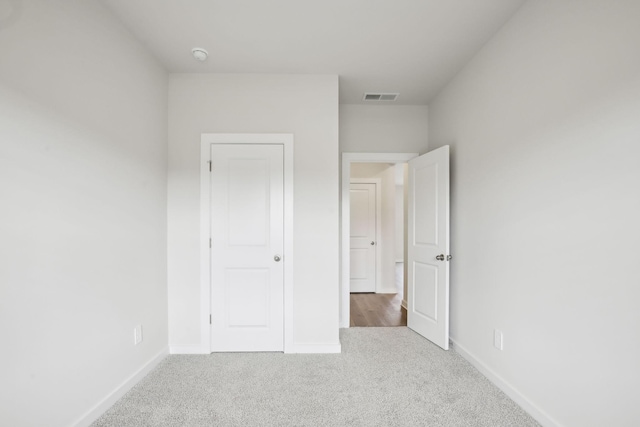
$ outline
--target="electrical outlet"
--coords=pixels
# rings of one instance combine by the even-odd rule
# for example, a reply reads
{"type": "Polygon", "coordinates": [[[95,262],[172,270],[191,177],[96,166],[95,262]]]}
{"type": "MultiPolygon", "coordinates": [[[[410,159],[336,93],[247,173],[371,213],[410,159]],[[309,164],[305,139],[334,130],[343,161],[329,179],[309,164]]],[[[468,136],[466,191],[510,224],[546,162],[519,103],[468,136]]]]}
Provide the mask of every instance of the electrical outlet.
{"type": "Polygon", "coordinates": [[[494,345],[497,349],[502,350],[503,350],[503,333],[501,330],[495,329],[494,332],[494,345]]]}
{"type": "Polygon", "coordinates": [[[134,329],[134,345],[137,345],[141,343],[143,339],[142,332],[142,325],[136,325],[134,329]]]}

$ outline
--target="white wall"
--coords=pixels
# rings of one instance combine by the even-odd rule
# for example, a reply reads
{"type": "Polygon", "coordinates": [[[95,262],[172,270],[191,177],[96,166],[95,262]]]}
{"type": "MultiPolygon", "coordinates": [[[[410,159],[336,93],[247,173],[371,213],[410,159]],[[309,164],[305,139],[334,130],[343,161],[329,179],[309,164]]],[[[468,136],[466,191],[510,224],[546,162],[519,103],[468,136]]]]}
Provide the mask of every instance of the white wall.
{"type": "MultiPolygon", "coordinates": [[[[416,153],[423,154],[427,152],[429,147],[428,140],[429,134],[428,130],[429,110],[427,106],[387,105],[357,105],[340,105],[340,152],[369,153],[416,153]]],[[[406,299],[407,282],[407,266],[405,262],[404,271],[404,298],[406,299]]],[[[404,223],[405,231],[407,226],[405,209],[405,219],[404,223]]],[[[406,239],[403,251],[406,255],[406,239]]],[[[406,186],[404,194],[406,204],[406,186]]]]}
{"type": "Polygon", "coordinates": [[[98,2],[74,0],[63,1],[3,2],[3,20],[0,29],[0,317],[0,426],[70,426],[141,368],[167,352],[166,237],[166,166],[167,74],[98,2]],[[133,327],[142,323],[145,339],[138,347],[133,345],[133,327]]]}
{"type": "Polygon", "coordinates": [[[351,178],[379,178],[381,181],[381,225],[379,246],[381,266],[381,276],[375,291],[381,293],[395,293],[395,288],[396,226],[395,217],[396,205],[395,165],[382,163],[351,163],[351,178]]]}
{"type": "Polygon", "coordinates": [[[640,425],[637,385],[640,381],[640,297],[639,228],[640,208],[640,24],[640,1],[532,1],[527,3],[430,105],[430,147],[452,145],[452,246],[451,327],[456,345],[511,386],[546,424],[579,427],[640,425]],[[504,352],[493,348],[493,328],[504,330],[504,352]]]}
{"type": "Polygon", "coordinates": [[[169,184],[168,190],[169,250],[169,294],[170,344],[179,348],[200,347],[199,200],[200,137],[202,133],[294,133],[294,346],[301,348],[305,346],[338,345],[338,248],[338,76],[306,75],[219,75],[178,74],[170,76],[169,93],[169,184]]]}
{"type": "Polygon", "coordinates": [[[428,106],[350,105],[340,105],[340,152],[416,152],[423,153],[427,151],[428,128],[428,106]]]}
{"type": "Polygon", "coordinates": [[[405,199],[404,195],[406,186],[405,181],[405,172],[408,167],[407,163],[399,163],[394,165],[395,171],[395,258],[396,262],[404,262],[405,252],[405,223],[404,219],[405,215],[405,199]]]}

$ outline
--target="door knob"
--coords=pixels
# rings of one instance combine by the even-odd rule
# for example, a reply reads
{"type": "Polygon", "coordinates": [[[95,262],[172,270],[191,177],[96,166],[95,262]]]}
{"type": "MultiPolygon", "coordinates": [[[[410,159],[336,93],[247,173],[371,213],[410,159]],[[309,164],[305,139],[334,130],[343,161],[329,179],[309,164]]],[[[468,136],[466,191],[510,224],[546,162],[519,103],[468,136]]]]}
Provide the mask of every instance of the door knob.
{"type": "Polygon", "coordinates": [[[278,255],[275,255],[274,257],[274,261],[279,262],[281,259],[282,258],[278,255]]]}
{"type": "Polygon", "coordinates": [[[373,241],[369,244],[374,245],[375,245],[375,242],[373,241]]]}
{"type": "Polygon", "coordinates": [[[436,256],[436,260],[443,261],[444,261],[445,257],[444,254],[441,254],[436,256]]]}

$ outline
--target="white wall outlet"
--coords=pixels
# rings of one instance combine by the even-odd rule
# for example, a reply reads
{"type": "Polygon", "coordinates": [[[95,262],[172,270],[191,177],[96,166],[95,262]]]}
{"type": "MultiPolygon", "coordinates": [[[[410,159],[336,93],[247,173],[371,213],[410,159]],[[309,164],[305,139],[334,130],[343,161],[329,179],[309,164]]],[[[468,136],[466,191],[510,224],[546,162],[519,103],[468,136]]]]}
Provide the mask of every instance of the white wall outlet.
{"type": "Polygon", "coordinates": [[[502,350],[503,350],[503,333],[501,330],[495,329],[494,332],[494,345],[497,349],[502,350]]]}
{"type": "Polygon", "coordinates": [[[142,325],[136,325],[134,329],[134,345],[137,345],[141,343],[143,339],[142,332],[142,325]]]}

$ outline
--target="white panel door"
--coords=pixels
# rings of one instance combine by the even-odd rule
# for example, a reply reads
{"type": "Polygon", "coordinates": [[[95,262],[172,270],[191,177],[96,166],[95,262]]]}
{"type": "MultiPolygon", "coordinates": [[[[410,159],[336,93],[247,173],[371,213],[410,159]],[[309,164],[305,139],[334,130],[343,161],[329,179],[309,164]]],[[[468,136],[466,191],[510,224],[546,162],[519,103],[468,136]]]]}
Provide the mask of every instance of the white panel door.
{"type": "Polygon", "coordinates": [[[449,167],[449,146],[444,146],[409,161],[408,206],[408,326],[447,351],[449,344],[449,167]]]}
{"type": "Polygon", "coordinates": [[[212,169],[211,174],[211,300],[211,351],[284,351],[283,265],[285,261],[283,251],[284,242],[283,189],[283,145],[251,144],[211,144],[212,169]]]}
{"type": "Polygon", "coordinates": [[[376,292],[376,183],[351,183],[350,188],[350,292],[376,292]]]}

